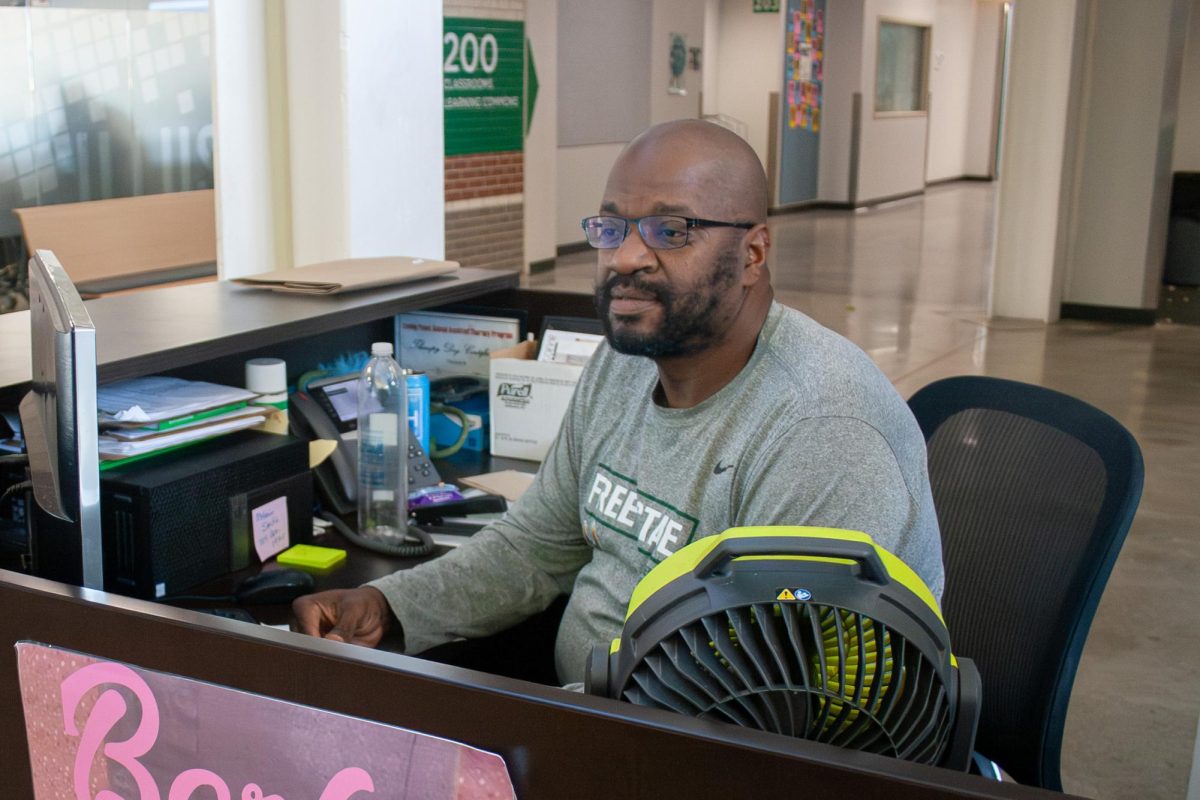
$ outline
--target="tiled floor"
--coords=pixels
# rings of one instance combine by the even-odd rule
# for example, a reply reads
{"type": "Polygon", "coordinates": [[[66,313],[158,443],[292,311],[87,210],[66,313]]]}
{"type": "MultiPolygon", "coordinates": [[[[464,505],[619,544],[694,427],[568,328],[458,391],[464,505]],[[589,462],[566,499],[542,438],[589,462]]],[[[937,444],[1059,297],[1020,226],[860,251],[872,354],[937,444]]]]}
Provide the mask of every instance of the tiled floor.
{"type": "MultiPolygon", "coordinates": [[[[1147,478],[1140,508],[1099,608],[1079,670],[1068,718],[1063,757],[1066,790],[1098,798],[1181,798],[1186,792],[1200,705],[1200,477],[1200,326],[1161,324],[1151,327],[1074,322],[1050,325],[1018,320],[986,320],[984,312],[992,249],[993,185],[959,182],[932,189],[923,197],[862,212],[821,211],[780,216],[772,219],[772,274],[778,297],[864,347],[905,397],[932,380],[955,374],[984,374],[1037,383],[1080,397],[1113,415],[1130,429],[1143,448],[1147,478]]],[[[529,286],[591,292],[594,256],[586,253],[560,258],[556,270],[529,278],[529,286]]]]}

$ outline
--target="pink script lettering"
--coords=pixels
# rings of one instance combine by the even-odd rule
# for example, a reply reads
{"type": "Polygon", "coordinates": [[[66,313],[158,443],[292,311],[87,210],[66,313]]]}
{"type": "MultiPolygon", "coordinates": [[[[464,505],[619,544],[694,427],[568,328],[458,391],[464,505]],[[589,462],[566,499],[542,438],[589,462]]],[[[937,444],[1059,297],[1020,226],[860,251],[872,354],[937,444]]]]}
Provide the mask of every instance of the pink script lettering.
{"type": "MultiPolygon", "coordinates": [[[[61,683],[61,693],[64,729],[67,733],[80,739],[73,770],[73,784],[76,800],[127,800],[114,792],[103,789],[92,799],[89,784],[91,768],[98,754],[124,767],[134,779],[138,789],[138,800],[161,800],[161,794],[152,777],[138,759],[150,751],[158,737],[160,722],[158,705],[151,689],[134,670],[121,664],[102,662],[82,667],[61,683]],[[107,741],[108,736],[129,710],[124,695],[111,687],[100,694],[85,722],[82,733],[74,717],[86,693],[103,685],[121,686],[132,692],[141,706],[141,718],[136,730],[124,741],[107,741]]],[[[189,800],[196,789],[206,787],[214,789],[219,800],[233,800],[228,784],[217,774],[207,769],[192,768],[181,772],[171,784],[167,800],[189,800]]],[[[319,800],[349,800],[358,792],[374,793],[374,782],[366,771],[356,767],[346,767],[331,777],[319,800]]],[[[280,795],[266,795],[257,784],[249,783],[241,791],[241,800],[285,800],[280,795]]]]}

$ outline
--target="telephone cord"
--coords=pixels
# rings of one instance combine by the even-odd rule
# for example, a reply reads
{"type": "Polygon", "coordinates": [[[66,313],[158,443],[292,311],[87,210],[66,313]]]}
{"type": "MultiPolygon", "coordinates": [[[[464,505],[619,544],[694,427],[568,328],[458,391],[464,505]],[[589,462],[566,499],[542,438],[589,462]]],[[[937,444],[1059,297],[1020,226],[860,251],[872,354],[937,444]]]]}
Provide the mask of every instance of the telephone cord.
{"type": "Polygon", "coordinates": [[[393,543],[372,538],[353,529],[337,516],[322,510],[317,513],[319,517],[331,523],[339,532],[353,543],[368,550],[388,556],[408,558],[425,556],[433,553],[436,545],[428,532],[411,523],[407,525],[407,533],[415,538],[417,542],[412,542],[407,539],[400,543],[393,543]]]}

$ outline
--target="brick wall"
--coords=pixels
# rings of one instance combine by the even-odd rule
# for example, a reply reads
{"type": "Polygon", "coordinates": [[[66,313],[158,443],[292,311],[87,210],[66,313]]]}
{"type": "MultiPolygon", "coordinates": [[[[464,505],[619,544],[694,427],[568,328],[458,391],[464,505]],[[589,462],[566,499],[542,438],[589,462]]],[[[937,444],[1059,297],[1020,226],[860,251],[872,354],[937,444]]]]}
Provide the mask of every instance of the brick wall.
{"type": "Polygon", "coordinates": [[[453,157],[446,159],[446,193],[445,216],[446,259],[460,262],[461,266],[492,268],[524,268],[524,210],[522,189],[523,179],[522,154],[517,152],[453,157]],[[456,163],[468,159],[491,162],[465,167],[456,163]]]}
{"type": "Polygon", "coordinates": [[[524,207],[519,194],[514,202],[502,197],[501,202],[457,211],[447,208],[445,223],[448,259],[458,261],[464,266],[501,268],[506,267],[519,268],[524,264],[523,239],[523,227],[524,207]]]}
{"type": "MultiPolygon", "coordinates": [[[[491,268],[524,268],[524,211],[523,198],[524,166],[522,150],[450,156],[445,158],[445,218],[446,258],[460,262],[463,266],[491,268]]],[[[525,0],[446,0],[443,5],[443,15],[455,17],[524,20],[525,0]]]]}
{"type": "Polygon", "coordinates": [[[456,201],[510,194],[520,195],[523,190],[523,153],[519,151],[445,157],[445,198],[448,203],[456,201]]]}

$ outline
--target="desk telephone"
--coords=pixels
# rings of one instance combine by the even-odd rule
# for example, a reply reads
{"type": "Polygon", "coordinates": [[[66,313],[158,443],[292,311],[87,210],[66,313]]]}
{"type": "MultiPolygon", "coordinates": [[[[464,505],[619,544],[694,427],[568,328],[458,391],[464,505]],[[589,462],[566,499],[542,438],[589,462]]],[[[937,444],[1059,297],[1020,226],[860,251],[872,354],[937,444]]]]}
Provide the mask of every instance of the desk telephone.
{"type": "MultiPolygon", "coordinates": [[[[306,393],[298,392],[289,398],[289,415],[294,434],[307,438],[329,439],[340,443],[332,455],[313,472],[318,492],[334,513],[344,515],[354,512],[357,506],[357,375],[344,375],[311,382],[306,393]]],[[[408,479],[410,492],[439,484],[442,480],[430,459],[409,431],[408,441],[408,479]]]]}

